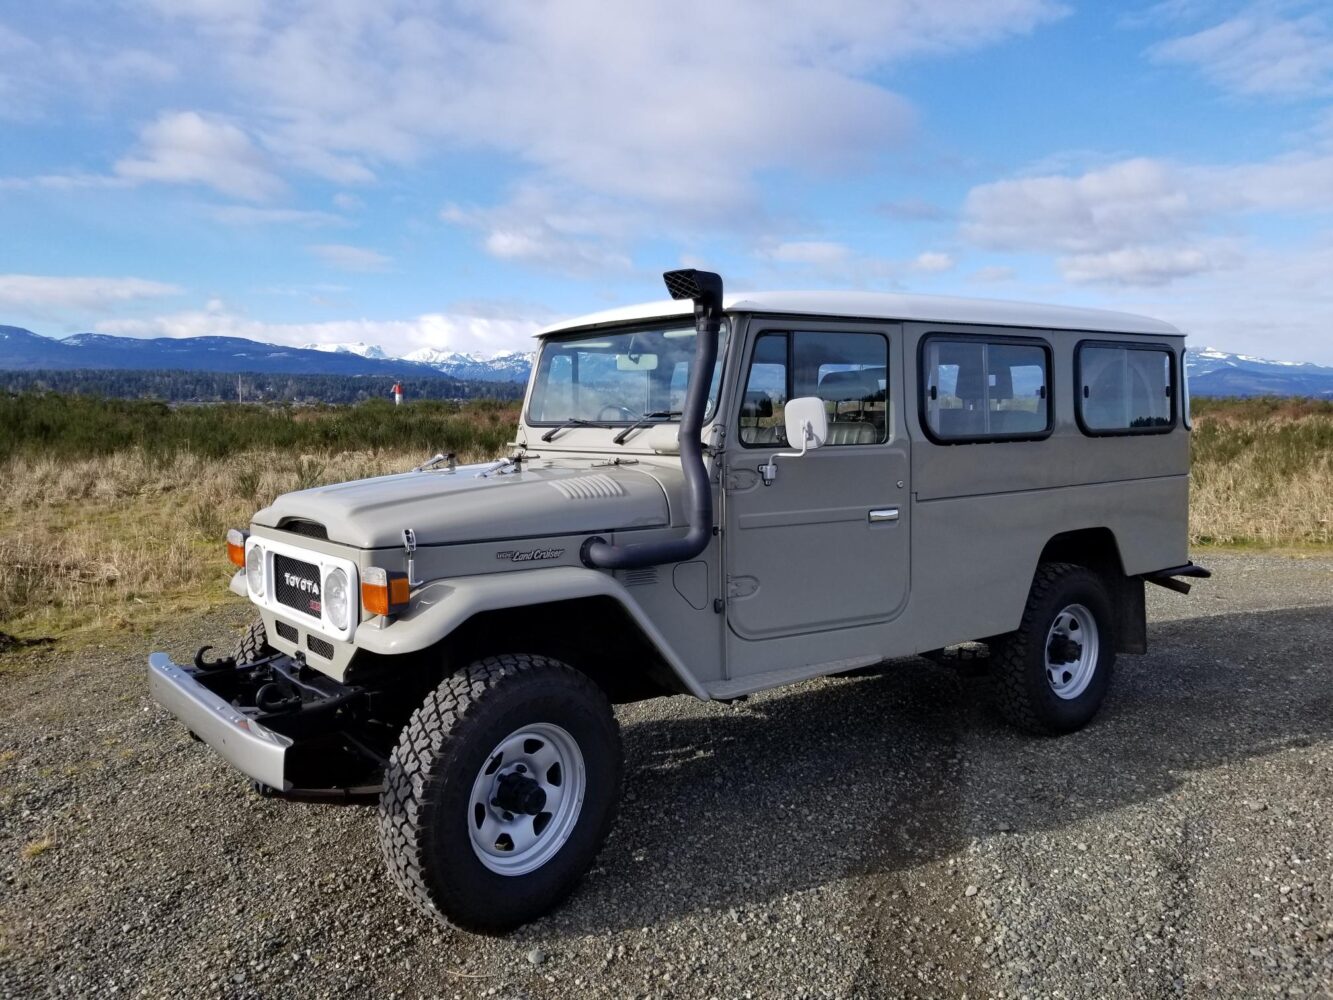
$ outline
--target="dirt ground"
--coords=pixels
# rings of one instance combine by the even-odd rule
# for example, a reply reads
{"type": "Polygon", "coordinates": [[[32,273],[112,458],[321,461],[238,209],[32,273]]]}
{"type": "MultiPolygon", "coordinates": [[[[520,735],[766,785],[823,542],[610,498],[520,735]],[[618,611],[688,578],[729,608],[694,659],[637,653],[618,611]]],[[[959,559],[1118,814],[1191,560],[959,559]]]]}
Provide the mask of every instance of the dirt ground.
{"type": "Polygon", "coordinates": [[[265,800],[147,699],[143,655],[154,648],[185,656],[203,642],[227,643],[247,617],[243,607],[70,655],[57,648],[0,653],[0,997],[802,997],[1333,997],[1333,557],[1200,552],[1217,574],[1186,597],[1150,588],[1150,654],[1123,658],[1100,717],[1078,735],[1043,741],[1008,731],[986,701],[987,681],[912,658],[863,675],[810,682],[729,707],[676,698],[621,708],[627,756],[625,802],[616,832],[583,887],[555,914],[502,939],[441,930],[413,910],[387,880],[373,835],[373,807],[265,800]]]}

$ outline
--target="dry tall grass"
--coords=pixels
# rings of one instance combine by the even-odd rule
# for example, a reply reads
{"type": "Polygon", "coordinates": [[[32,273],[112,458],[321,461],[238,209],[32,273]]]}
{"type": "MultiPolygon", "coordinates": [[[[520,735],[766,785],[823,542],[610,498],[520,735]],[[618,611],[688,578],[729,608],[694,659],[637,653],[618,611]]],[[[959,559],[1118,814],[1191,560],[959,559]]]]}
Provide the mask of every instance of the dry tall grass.
{"type": "MultiPolygon", "coordinates": [[[[17,457],[0,465],[0,628],[21,635],[62,635],[69,632],[124,628],[149,616],[175,613],[224,600],[230,571],[221,543],[227,527],[247,525],[251,514],[281,493],[326,483],[403,471],[424,459],[422,452],[357,452],[293,457],[289,452],[257,451],[218,460],[187,453],[164,457],[131,450],[96,459],[17,457]]],[[[492,456],[471,455],[469,461],[492,456]]]]}
{"type": "MultiPolygon", "coordinates": [[[[291,450],[255,450],[216,459],[185,451],[169,454],[132,448],[98,458],[21,454],[0,461],[0,630],[22,636],[94,636],[231,600],[225,586],[231,571],[221,541],[227,527],[247,524],[251,513],[285,491],[408,469],[425,458],[420,450],[396,448],[293,455],[291,450]]],[[[1333,543],[1333,405],[1210,402],[1199,407],[1194,438],[1191,540],[1196,544],[1325,545],[1333,543]]],[[[474,450],[459,457],[473,462],[495,456],[474,450]]]]}
{"type": "Polygon", "coordinates": [[[1197,409],[1192,444],[1191,507],[1191,542],[1195,544],[1253,544],[1273,546],[1333,545],[1333,403],[1291,400],[1206,401],[1197,409]]]}

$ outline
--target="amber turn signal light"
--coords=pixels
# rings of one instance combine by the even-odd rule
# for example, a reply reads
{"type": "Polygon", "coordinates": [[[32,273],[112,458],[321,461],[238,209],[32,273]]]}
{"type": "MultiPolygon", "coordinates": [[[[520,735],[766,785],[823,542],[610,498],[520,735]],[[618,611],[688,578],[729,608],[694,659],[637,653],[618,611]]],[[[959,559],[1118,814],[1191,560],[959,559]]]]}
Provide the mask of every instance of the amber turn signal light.
{"type": "Polygon", "coordinates": [[[406,573],[389,571],[379,567],[369,567],[362,572],[361,593],[363,607],[368,613],[376,615],[388,615],[398,613],[406,609],[410,598],[410,584],[406,573]]]}
{"type": "Polygon", "coordinates": [[[226,536],[226,544],[229,561],[239,567],[245,568],[246,563],[245,544],[249,533],[236,529],[230,529],[226,536]]]}

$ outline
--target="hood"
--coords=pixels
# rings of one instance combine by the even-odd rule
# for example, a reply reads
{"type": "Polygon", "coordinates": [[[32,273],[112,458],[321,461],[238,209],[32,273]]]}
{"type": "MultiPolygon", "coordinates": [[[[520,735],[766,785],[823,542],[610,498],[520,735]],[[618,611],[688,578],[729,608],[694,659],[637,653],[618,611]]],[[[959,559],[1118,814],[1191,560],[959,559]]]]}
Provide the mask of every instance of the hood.
{"type": "Polygon", "coordinates": [[[444,470],[400,474],[327,486],[283,495],[252,518],[256,525],[282,529],[289,520],[313,521],[323,526],[330,541],[365,549],[401,547],[403,529],[412,528],[419,545],[427,545],[662,526],[669,524],[668,500],[662,485],[651,475],[621,467],[581,468],[524,467],[522,471],[477,475],[490,466],[465,466],[452,473],[444,470]]]}

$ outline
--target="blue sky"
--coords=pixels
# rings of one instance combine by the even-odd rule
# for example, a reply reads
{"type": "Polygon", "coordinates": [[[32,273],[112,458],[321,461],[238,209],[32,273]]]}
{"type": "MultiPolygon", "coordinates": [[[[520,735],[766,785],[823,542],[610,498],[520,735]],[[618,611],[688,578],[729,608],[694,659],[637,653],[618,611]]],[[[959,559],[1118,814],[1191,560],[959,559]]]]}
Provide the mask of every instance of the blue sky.
{"type": "Polygon", "coordinates": [[[1187,328],[1192,342],[1272,357],[1333,363],[1333,4],[1303,1],[1122,3],[1043,0],[731,0],[634,0],[617,6],[588,0],[310,0],[49,0],[0,10],[0,319],[55,336],[86,330],[146,336],[224,333],[284,343],[370,341],[398,354],[425,347],[491,352],[525,346],[534,327],[558,317],[661,296],[660,271],[685,264],[713,267],[736,289],[848,287],[1060,302],[1150,313],[1187,328]]]}

